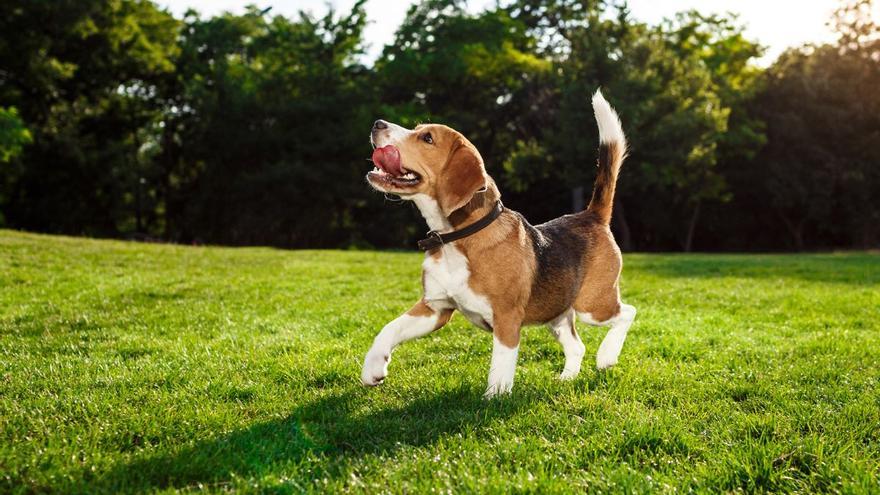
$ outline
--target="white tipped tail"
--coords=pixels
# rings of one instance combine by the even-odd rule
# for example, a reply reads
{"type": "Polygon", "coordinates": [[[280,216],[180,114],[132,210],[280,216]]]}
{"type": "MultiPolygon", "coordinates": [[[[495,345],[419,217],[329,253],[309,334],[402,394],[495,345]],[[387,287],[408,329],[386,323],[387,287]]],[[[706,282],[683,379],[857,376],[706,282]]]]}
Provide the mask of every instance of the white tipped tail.
{"type": "Polygon", "coordinates": [[[617,114],[611,107],[600,91],[598,89],[592,98],[592,104],[599,131],[599,135],[600,143],[607,143],[616,142],[625,146],[625,138],[620,120],[617,114]]]}
{"type": "Polygon", "coordinates": [[[602,95],[598,89],[592,99],[592,103],[599,130],[598,170],[591,200],[586,211],[592,215],[599,222],[606,225],[610,225],[614,196],[618,174],[626,154],[626,142],[619,117],[602,95]]]}

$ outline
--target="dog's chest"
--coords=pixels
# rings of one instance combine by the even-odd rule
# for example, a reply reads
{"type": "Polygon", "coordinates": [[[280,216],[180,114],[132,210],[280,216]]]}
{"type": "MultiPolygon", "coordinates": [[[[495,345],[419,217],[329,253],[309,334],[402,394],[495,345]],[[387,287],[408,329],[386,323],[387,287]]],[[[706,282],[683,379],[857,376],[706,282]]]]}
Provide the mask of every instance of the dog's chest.
{"type": "Polygon", "coordinates": [[[470,273],[467,258],[455,247],[451,245],[441,247],[441,257],[427,256],[423,264],[425,298],[427,302],[442,306],[451,306],[459,310],[468,320],[484,329],[491,329],[493,318],[491,306],[487,298],[474,292],[469,285],[470,273]]]}

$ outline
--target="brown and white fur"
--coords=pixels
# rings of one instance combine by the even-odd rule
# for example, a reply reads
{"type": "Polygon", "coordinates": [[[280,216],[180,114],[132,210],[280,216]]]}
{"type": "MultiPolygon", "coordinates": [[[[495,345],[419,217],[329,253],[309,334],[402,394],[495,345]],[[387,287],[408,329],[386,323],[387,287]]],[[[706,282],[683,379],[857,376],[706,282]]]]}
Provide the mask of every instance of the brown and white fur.
{"type": "MultiPolygon", "coordinates": [[[[546,324],[563,348],[565,363],[560,379],[571,379],[578,375],[585,350],[575,327],[575,318],[590,325],[611,327],[595,355],[597,368],[604,369],[616,364],[636,311],[633,306],[621,303],[618,284],[622,265],[621,254],[609,228],[617,175],[626,154],[626,142],[619,118],[598,90],[592,102],[599,129],[598,173],[588,209],[534,227],[517,212],[507,209],[490,225],[471,236],[446,244],[427,252],[422,265],[423,296],[409,311],[386,325],[376,337],[365,358],[361,378],[364,385],[379,385],[386,377],[392,351],[398,344],[426,335],[446,325],[455,309],[476,325],[493,333],[493,348],[486,397],[511,391],[523,325],[546,324]]],[[[366,176],[371,187],[415,202],[431,230],[447,232],[468,226],[489,213],[501,195],[494,181],[486,173],[483,160],[476,148],[460,133],[443,125],[420,125],[411,130],[379,120],[370,132],[377,167],[366,176]]]]}

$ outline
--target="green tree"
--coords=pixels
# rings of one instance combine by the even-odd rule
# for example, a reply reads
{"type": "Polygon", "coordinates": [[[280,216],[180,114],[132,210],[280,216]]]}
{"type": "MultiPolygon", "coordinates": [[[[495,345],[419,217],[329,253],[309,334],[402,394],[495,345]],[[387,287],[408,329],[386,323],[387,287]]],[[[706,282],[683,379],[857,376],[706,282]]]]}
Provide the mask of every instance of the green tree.
{"type": "Polygon", "coordinates": [[[24,229],[109,236],[148,235],[178,241],[295,246],[403,246],[423,233],[414,208],[387,208],[387,200],[362,185],[369,152],[366,135],[375,118],[387,118],[409,126],[425,120],[447,123],[463,131],[481,149],[490,172],[505,186],[505,203],[539,222],[582,207],[594,174],[596,130],[589,97],[601,87],[621,115],[632,148],[616,199],[612,228],[625,249],[739,249],[832,246],[874,246],[880,239],[880,167],[880,91],[880,42],[870,0],[845,2],[832,20],[841,38],[837,43],[789,51],[765,72],[752,62],[762,49],[746,38],[736,18],[685,12],[654,27],[633,20],[624,2],[612,0],[512,0],[473,14],[458,0],[425,0],[415,4],[374,67],[363,66],[363,0],[349,12],[287,18],[252,7],[243,14],[202,18],[192,11],[178,21],[148,0],[10,0],[0,4],[0,205],[6,224],[24,229]]]}
{"type": "MultiPolygon", "coordinates": [[[[550,177],[579,186],[571,193],[577,210],[583,203],[583,196],[592,181],[595,140],[596,129],[590,106],[590,95],[600,86],[620,113],[630,140],[630,156],[617,198],[613,226],[625,248],[665,248],[676,244],[687,251],[691,248],[702,202],[726,199],[725,183],[715,168],[718,147],[726,132],[730,109],[724,102],[714,75],[724,55],[742,56],[742,50],[730,40],[742,41],[741,35],[723,18],[699,18],[692,14],[653,28],[632,20],[625,6],[610,2],[579,2],[559,0],[525,0],[511,5],[510,11],[528,25],[534,36],[545,40],[541,50],[556,64],[554,101],[549,105],[552,119],[544,126],[541,151],[525,148],[526,156],[543,157],[551,166],[550,177]]],[[[750,56],[744,56],[742,62],[732,60],[725,69],[735,73],[750,56]]]]}
{"type": "Polygon", "coordinates": [[[0,105],[16,105],[33,136],[33,142],[10,169],[4,181],[3,206],[9,221],[19,227],[60,232],[116,235],[131,228],[136,212],[135,197],[139,182],[141,131],[157,114],[151,103],[156,75],[174,70],[170,58],[175,51],[176,21],[149,2],[133,0],[88,0],[69,2],[11,0],[0,5],[0,59],[3,69],[0,81],[0,105]]]}
{"type": "Polygon", "coordinates": [[[359,241],[352,223],[363,208],[366,195],[362,177],[366,172],[369,146],[366,138],[372,119],[370,74],[356,61],[362,50],[361,33],[366,20],[361,1],[350,14],[338,16],[332,11],[318,20],[302,13],[296,22],[252,7],[244,16],[226,15],[204,20],[191,13],[185,17],[177,79],[167,86],[162,155],[155,157],[161,165],[169,221],[168,236],[182,241],[197,240],[235,244],[268,243],[289,246],[330,246],[359,241]]]}
{"type": "MultiPolygon", "coordinates": [[[[723,127],[712,136],[714,156],[691,177],[699,181],[689,197],[690,218],[683,246],[689,252],[693,246],[697,231],[698,221],[705,206],[714,207],[719,211],[730,210],[726,206],[733,197],[731,182],[741,177],[738,173],[744,162],[752,161],[766,141],[763,131],[763,122],[747,112],[748,103],[753,99],[762,70],[752,62],[764,52],[758,44],[747,39],[743,33],[743,26],[738,23],[736,17],[701,14],[695,10],[679,14],[663,23],[663,29],[667,32],[674,51],[679,57],[694,57],[709,76],[711,82],[709,88],[716,97],[721,111],[727,114],[723,127]]],[[[732,217],[727,213],[724,218],[711,218],[709,222],[704,222],[704,231],[719,225],[727,225],[732,217]]],[[[737,183],[737,191],[749,191],[749,184],[737,183]]]]}
{"type": "MultiPolygon", "coordinates": [[[[4,203],[2,193],[9,188],[8,182],[14,175],[10,167],[14,165],[9,163],[15,158],[21,154],[24,146],[32,141],[31,134],[22,121],[15,107],[6,108],[0,107],[0,206],[4,203]]],[[[5,225],[5,219],[0,209],[0,226],[5,225]]]]}
{"type": "Polygon", "coordinates": [[[835,17],[840,38],[838,45],[809,46],[788,51],[766,72],[763,87],[753,106],[753,112],[767,123],[768,143],[751,167],[752,182],[760,187],[767,213],[777,220],[789,235],[791,246],[797,249],[835,245],[871,246],[880,241],[880,208],[876,200],[880,192],[880,144],[880,98],[876,89],[880,84],[880,59],[876,25],[870,17],[870,2],[860,1],[844,5],[835,17]]]}
{"type": "Polygon", "coordinates": [[[525,32],[525,26],[513,19],[502,10],[490,10],[471,16],[464,8],[464,2],[453,0],[427,0],[411,7],[392,44],[386,47],[376,67],[381,86],[383,101],[393,113],[410,114],[403,123],[409,125],[418,120],[439,119],[465,132],[474,142],[479,143],[490,167],[500,167],[495,151],[510,146],[513,136],[524,134],[520,128],[523,105],[534,85],[550,68],[549,64],[534,54],[535,40],[525,32]],[[412,108],[422,108],[414,114],[412,108]]]}
{"type": "Polygon", "coordinates": [[[23,146],[31,142],[32,140],[31,134],[22,121],[15,107],[6,108],[0,107],[0,164],[9,162],[13,158],[17,156],[21,153],[23,146]]]}

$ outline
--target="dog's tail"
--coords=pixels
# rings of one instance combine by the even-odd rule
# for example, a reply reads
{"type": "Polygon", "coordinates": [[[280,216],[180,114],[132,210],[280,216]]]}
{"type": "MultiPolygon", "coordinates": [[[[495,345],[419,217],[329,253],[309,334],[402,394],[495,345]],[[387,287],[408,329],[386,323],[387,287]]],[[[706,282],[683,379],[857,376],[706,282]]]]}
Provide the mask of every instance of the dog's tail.
{"type": "Polygon", "coordinates": [[[586,211],[592,214],[602,223],[606,225],[610,225],[615,189],[619,170],[626,155],[627,144],[619,118],[598,89],[591,100],[599,130],[598,171],[591,200],[586,211]]]}

